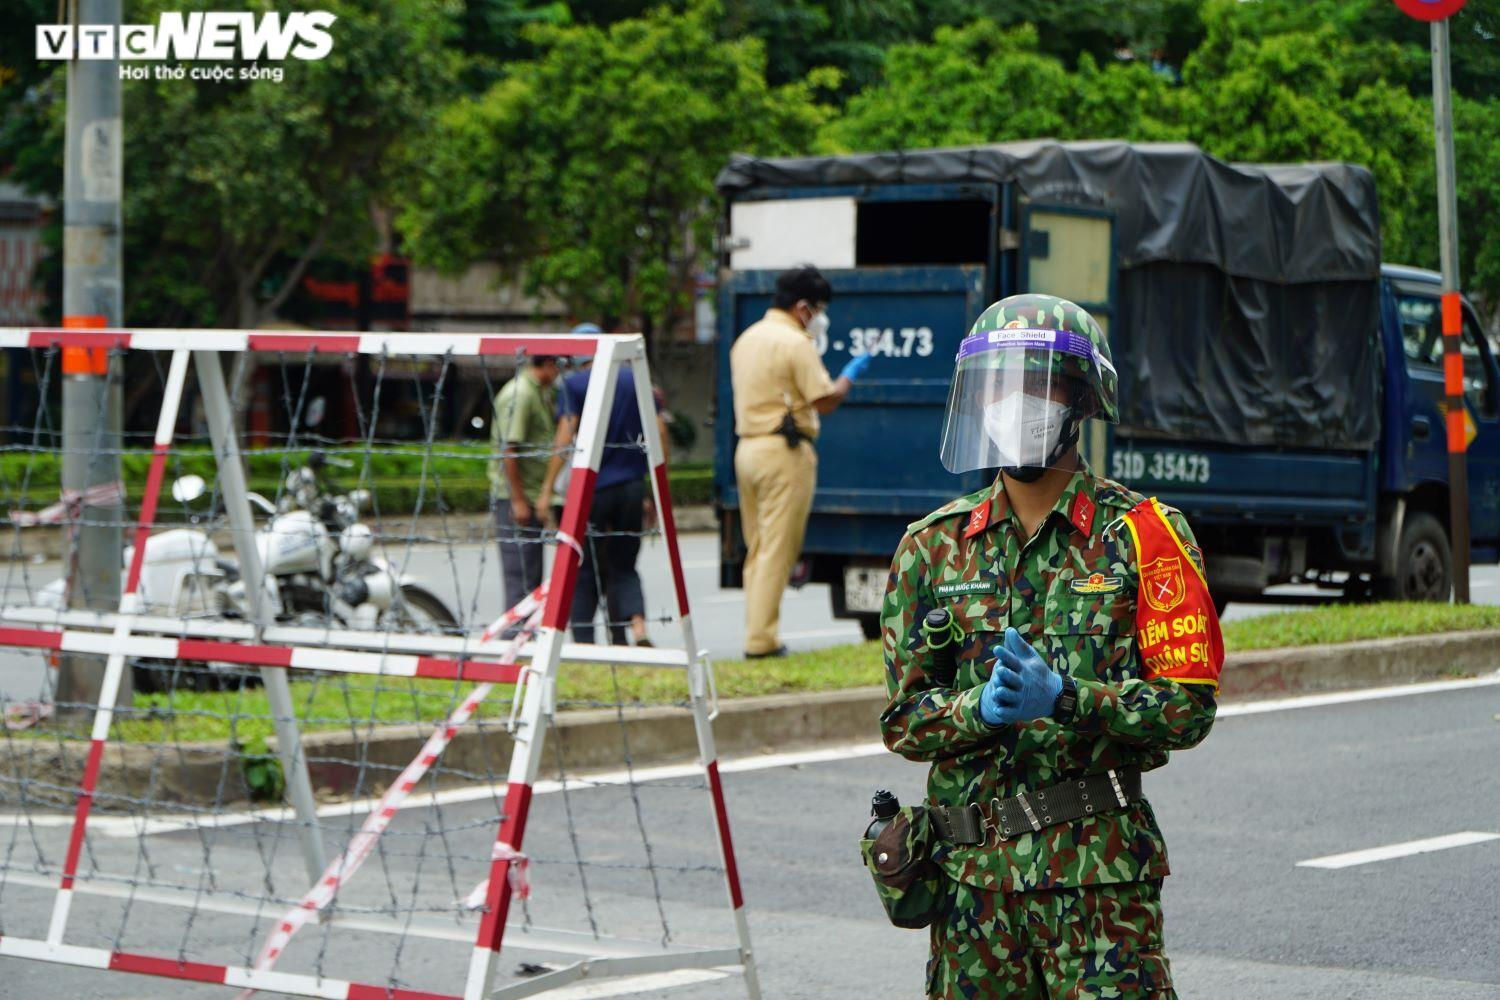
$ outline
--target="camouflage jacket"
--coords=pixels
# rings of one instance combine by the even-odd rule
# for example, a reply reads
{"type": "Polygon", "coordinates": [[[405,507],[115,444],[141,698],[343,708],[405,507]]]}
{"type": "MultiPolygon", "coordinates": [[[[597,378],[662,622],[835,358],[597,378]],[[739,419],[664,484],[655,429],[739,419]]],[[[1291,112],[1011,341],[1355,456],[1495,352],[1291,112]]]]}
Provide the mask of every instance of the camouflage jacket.
{"type": "MultiPolygon", "coordinates": [[[[1154,769],[1166,763],[1169,750],[1190,748],[1207,736],[1215,714],[1214,687],[1144,679],[1136,639],[1137,559],[1130,533],[1120,518],[1143,499],[1120,484],[1094,476],[1085,465],[1076,473],[1034,536],[1024,542],[1000,482],[947,505],[910,526],[894,557],[881,614],[889,705],[880,718],[885,745],[908,759],[929,761],[928,803],[959,806],[1012,795],[1112,768],[1154,769]],[[1011,625],[1055,668],[1072,674],[1078,689],[1076,720],[1064,726],[1048,718],[991,729],[979,716],[979,699],[995,659],[990,651],[1011,625]],[[953,689],[939,689],[927,674],[932,660],[919,627],[928,610],[947,606],[964,632],[953,689]]],[[[1130,807],[1006,840],[992,830],[980,846],[941,845],[936,856],[950,877],[982,888],[1003,891],[1126,882],[1168,874],[1165,844],[1149,805],[1143,799],[1130,807]]],[[[1201,557],[1181,513],[1167,507],[1166,516],[1201,569],[1201,557]]]]}

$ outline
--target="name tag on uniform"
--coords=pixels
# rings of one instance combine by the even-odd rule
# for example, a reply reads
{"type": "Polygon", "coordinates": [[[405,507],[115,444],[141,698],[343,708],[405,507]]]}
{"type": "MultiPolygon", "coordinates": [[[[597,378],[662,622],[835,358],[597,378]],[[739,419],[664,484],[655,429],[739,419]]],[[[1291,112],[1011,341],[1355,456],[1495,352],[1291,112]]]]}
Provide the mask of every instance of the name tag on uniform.
{"type": "Polygon", "coordinates": [[[1123,589],[1124,583],[1123,577],[1117,576],[1108,576],[1096,573],[1084,578],[1076,578],[1068,582],[1071,593],[1087,595],[1109,594],[1118,593],[1123,589]]]}
{"type": "Polygon", "coordinates": [[[996,592],[996,581],[992,579],[939,584],[935,588],[935,595],[941,598],[974,594],[992,594],[996,592]]]}

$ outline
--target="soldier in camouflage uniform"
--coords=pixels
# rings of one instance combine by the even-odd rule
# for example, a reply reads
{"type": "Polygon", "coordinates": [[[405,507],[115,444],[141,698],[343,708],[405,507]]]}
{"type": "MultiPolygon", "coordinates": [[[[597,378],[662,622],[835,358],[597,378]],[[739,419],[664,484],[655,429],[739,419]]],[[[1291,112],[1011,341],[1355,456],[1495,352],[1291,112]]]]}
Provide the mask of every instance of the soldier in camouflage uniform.
{"type": "Polygon", "coordinates": [[[977,320],[959,353],[944,434],[944,463],[952,471],[1001,466],[996,482],[911,524],[893,559],[882,619],[889,703],[880,720],[886,746],[909,759],[931,762],[927,803],[937,825],[970,831],[938,839],[933,854],[945,874],[951,904],[932,926],[926,995],[946,998],[1162,998],[1175,996],[1163,947],[1160,887],[1169,870],[1165,845],[1150,806],[1138,793],[1138,773],[1165,765],[1170,751],[1190,748],[1206,737],[1214,717],[1222,644],[1192,535],[1181,514],[1094,474],[1076,451],[1079,424],[1088,416],[1117,422],[1114,372],[1103,333],[1086,310],[1051,296],[1021,294],[994,304],[977,320]],[[949,611],[960,648],[952,687],[935,683],[924,616],[939,608],[949,611]],[[1059,821],[1058,789],[1082,788],[1095,781],[1093,802],[1072,801],[1079,815],[1059,821]]]}

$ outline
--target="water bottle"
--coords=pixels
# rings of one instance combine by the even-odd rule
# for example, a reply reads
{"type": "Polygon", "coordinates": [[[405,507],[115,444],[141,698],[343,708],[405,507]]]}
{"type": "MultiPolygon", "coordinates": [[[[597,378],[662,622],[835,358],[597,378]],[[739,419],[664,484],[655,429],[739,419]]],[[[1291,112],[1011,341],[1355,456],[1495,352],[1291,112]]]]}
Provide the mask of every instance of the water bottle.
{"type": "Polygon", "coordinates": [[[876,792],[872,799],[872,810],[873,820],[867,829],[865,835],[867,839],[874,840],[898,813],[900,809],[900,804],[895,794],[882,788],[876,792]]]}

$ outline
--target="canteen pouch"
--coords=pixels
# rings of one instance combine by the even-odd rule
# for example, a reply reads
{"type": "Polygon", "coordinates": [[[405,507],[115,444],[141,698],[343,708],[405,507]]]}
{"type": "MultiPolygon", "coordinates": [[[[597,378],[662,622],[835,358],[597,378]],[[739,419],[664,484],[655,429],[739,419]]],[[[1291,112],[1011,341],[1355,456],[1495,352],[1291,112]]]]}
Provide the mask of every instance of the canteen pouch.
{"type": "Polygon", "coordinates": [[[935,836],[926,806],[902,807],[875,839],[861,838],[861,853],[875,883],[877,893],[890,921],[897,927],[916,929],[927,927],[940,915],[946,902],[941,868],[930,858],[935,836]]]}

